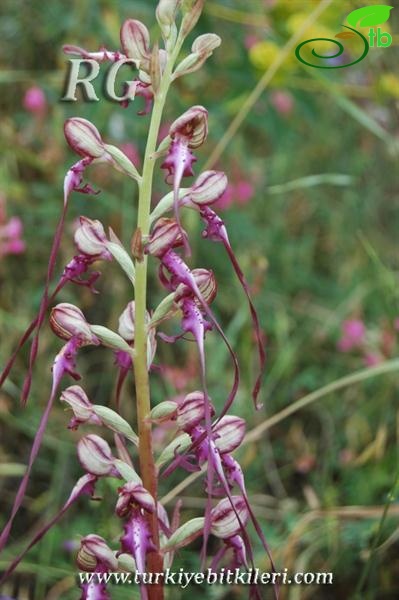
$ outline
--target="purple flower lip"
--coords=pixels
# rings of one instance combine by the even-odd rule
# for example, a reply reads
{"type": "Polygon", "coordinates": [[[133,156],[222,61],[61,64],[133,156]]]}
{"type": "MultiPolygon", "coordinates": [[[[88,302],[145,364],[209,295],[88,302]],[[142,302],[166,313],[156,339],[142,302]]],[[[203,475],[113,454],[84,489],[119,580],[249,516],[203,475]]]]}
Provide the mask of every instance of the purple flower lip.
{"type": "Polygon", "coordinates": [[[136,565],[136,570],[141,573],[145,572],[146,562],[146,557],[147,553],[157,550],[152,540],[147,519],[137,510],[131,513],[131,515],[124,525],[124,533],[120,540],[122,549],[122,551],[127,553],[134,557],[136,565]]]}
{"type": "Polygon", "coordinates": [[[259,361],[259,372],[253,388],[252,395],[256,409],[259,410],[262,406],[258,401],[258,397],[266,361],[266,355],[258,315],[251,297],[249,286],[241,269],[230,243],[225,225],[222,219],[208,206],[200,207],[200,214],[206,224],[206,228],[203,233],[203,237],[223,244],[242,287],[247,298],[253,324],[258,349],[259,361]]]}
{"type": "Polygon", "coordinates": [[[173,203],[175,219],[181,234],[186,255],[190,255],[190,249],[186,235],[181,226],[179,214],[179,192],[181,185],[182,178],[193,175],[193,164],[197,160],[190,150],[197,148],[203,144],[208,134],[208,114],[205,108],[201,106],[194,106],[188,110],[171,124],[169,135],[171,140],[168,155],[160,167],[168,171],[167,181],[171,180],[173,184],[173,203]]]}

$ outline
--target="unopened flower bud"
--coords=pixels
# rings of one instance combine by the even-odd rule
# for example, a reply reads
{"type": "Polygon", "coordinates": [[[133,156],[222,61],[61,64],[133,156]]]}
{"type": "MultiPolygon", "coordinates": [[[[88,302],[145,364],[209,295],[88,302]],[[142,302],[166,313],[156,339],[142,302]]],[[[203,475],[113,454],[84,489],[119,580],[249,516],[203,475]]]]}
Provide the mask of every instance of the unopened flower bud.
{"type": "Polygon", "coordinates": [[[195,72],[201,68],[205,61],[204,57],[197,53],[191,53],[183,59],[176,67],[174,71],[173,78],[176,79],[184,75],[195,72]]]}
{"type": "Polygon", "coordinates": [[[131,509],[135,507],[141,508],[150,513],[155,512],[155,503],[154,499],[148,491],[143,486],[132,481],[130,481],[123,485],[118,491],[119,495],[116,507],[116,514],[122,518],[128,515],[131,509]]]}
{"type": "Polygon", "coordinates": [[[50,326],[55,334],[62,339],[68,340],[74,337],[78,338],[82,344],[86,345],[90,344],[99,345],[99,340],[92,332],[89,324],[86,320],[81,310],[77,307],[68,303],[60,303],[52,309],[50,317],[50,326]]]}
{"type": "Polygon", "coordinates": [[[219,502],[215,508],[211,512],[211,521],[212,519],[211,533],[217,537],[223,539],[229,538],[241,532],[242,528],[248,522],[248,511],[244,499],[240,496],[232,496],[232,498],[235,510],[233,508],[229,499],[226,498],[219,502]],[[236,513],[238,514],[239,520],[238,519],[236,513]]]}
{"type": "Polygon", "coordinates": [[[197,517],[185,523],[175,531],[167,541],[161,548],[162,552],[165,552],[178,549],[188,545],[195,539],[201,535],[203,531],[205,523],[204,517],[197,517]]]}
{"type": "Polygon", "coordinates": [[[196,148],[202,145],[206,139],[208,134],[208,112],[203,106],[196,105],[187,110],[186,112],[173,122],[170,128],[170,136],[173,140],[177,135],[188,139],[188,146],[191,148],[196,148]]]}
{"type": "Polygon", "coordinates": [[[104,568],[111,571],[116,571],[118,564],[118,562],[113,551],[108,546],[103,538],[94,534],[90,534],[83,538],[80,543],[80,549],[78,553],[76,563],[81,570],[90,572],[95,571],[97,567],[104,568]]]}
{"type": "MultiPolygon", "coordinates": [[[[178,405],[177,414],[177,424],[180,430],[187,432],[189,432],[201,422],[205,417],[205,401],[203,392],[195,391],[185,396],[184,400],[178,405]]],[[[212,415],[214,414],[214,410],[211,405],[210,410],[212,415]]]]}
{"type": "Polygon", "coordinates": [[[135,328],[135,302],[131,300],[128,304],[122,314],[120,315],[119,320],[118,332],[125,340],[131,342],[134,340],[135,328]]]}
{"type": "Polygon", "coordinates": [[[128,572],[132,573],[136,571],[136,564],[133,557],[129,554],[125,553],[118,553],[118,569],[119,571],[128,572]]]}
{"type": "Polygon", "coordinates": [[[138,445],[138,437],[126,420],[122,418],[119,414],[106,406],[98,405],[93,405],[92,410],[101,423],[116,433],[121,434],[136,445],[138,445]]]}
{"type": "Polygon", "coordinates": [[[74,417],[69,424],[69,428],[74,429],[78,427],[82,423],[90,422],[94,424],[101,425],[102,423],[98,416],[96,416],[93,410],[93,406],[83,389],[78,385],[72,385],[63,391],[60,397],[60,400],[67,403],[74,413],[74,417]]]}
{"type": "Polygon", "coordinates": [[[108,154],[111,157],[113,165],[116,169],[134,179],[137,181],[141,181],[141,177],[137,169],[133,163],[125,153],[119,148],[115,146],[107,144],[104,144],[104,149],[108,154]]]}
{"type": "Polygon", "coordinates": [[[194,42],[192,46],[192,52],[181,61],[177,66],[174,72],[174,79],[187,74],[192,73],[200,69],[216,48],[220,46],[221,42],[221,38],[215,34],[211,33],[208,34],[204,34],[198,37],[194,42]]]}
{"type": "Polygon", "coordinates": [[[125,273],[134,286],[135,280],[135,267],[133,262],[129,255],[117,238],[115,240],[111,238],[111,241],[107,242],[107,248],[110,253],[120,266],[125,273]]]}
{"type": "Polygon", "coordinates": [[[157,346],[156,329],[152,327],[148,329],[147,346],[147,366],[149,370],[152,364],[156,353],[157,346]]]}
{"type": "Polygon", "coordinates": [[[187,433],[183,433],[175,438],[162,452],[158,459],[156,463],[157,467],[160,468],[165,464],[172,460],[176,457],[176,454],[183,453],[191,444],[191,437],[187,433]]]}
{"type": "Polygon", "coordinates": [[[166,40],[171,36],[171,32],[175,29],[175,21],[177,9],[181,1],[182,0],[160,0],[157,7],[156,12],[156,17],[161,30],[166,40]]]}
{"type": "Polygon", "coordinates": [[[174,298],[174,293],[171,293],[163,299],[154,312],[151,317],[150,325],[155,328],[162,322],[172,316],[176,313],[178,309],[175,303],[174,298]]]}
{"type": "Polygon", "coordinates": [[[192,52],[197,53],[201,55],[205,55],[210,56],[216,48],[218,48],[221,44],[221,39],[218,35],[211,33],[207,33],[197,37],[192,46],[192,52]]]}
{"type": "Polygon", "coordinates": [[[218,200],[222,196],[226,189],[228,184],[228,180],[224,172],[218,171],[204,171],[197,179],[191,188],[187,196],[192,203],[199,206],[205,206],[210,205],[218,200]]]}
{"type": "Polygon", "coordinates": [[[205,2],[205,0],[182,0],[182,6],[183,18],[181,28],[182,33],[185,37],[190,33],[197,23],[201,15],[205,2]]]}
{"type": "MultiPolygon", "coordinates": [[[[129,302],[119,319],[118,332],[123,339],[130,343],[134,343],[135,329],[135,301],[129,302]]],[[[150,322],[150,315],[146,310],[146,323],[148,327],[147,348],[147,364],[149,369],[151,365],[155,355],[157,345],[156,336],[156,332],[154,328],[149,326],[150,322]]]]}
{"type": "Polygon", "coordinates": [[[77,449],[79,462],[88,473],[99,476],[115,475],[116,471],[114,465],[114,458],[107,442],[100,437],[94,434],[91,434],[84,437],[78,442],[77,449]]]}
{"type": "Polygon", "coordinates": [[[128,343],[119,335],[111,330],[103,326],[97,325],[90,325],[90,329],[95,336],[100,340],[103,345],[114,350],[120,350],[125,352],[129,354],[132,350],[128,343]]]}
{"type": "Polygon", "coordinates": [[[177,10],[180,4],[181,4],[181,0],[159,0],[158,5],[156,11],[156,17],[159,23],[163,25],[167,24],[170,25],[175,21],[177,10]]]}
{"type": "Polygon", "coordinates": [[[181,229],[175,220],[167,218],[161,218],[156,223],[149,239],[145,247],[145,253],[158,257],[162,257],[168,250],[182,245],[182,238],[181,229]]]}
{"type": "Polygon", "coordinates": [[[82,118],[74,117],[67,120],[64,125],[64,132],[66,140],[72,149],[78,154],[84,157],[99,158],[104,155],[104,144],[97,128],[89,121],[82,118]]]}
{"type": "Polygon", "coordinates": [[[94,257],[98,257],[107,260],[111,260],[111,253],[106,249],[107,238],[103,226],[99,220],[92,220],[86,217],[82,216],[80,218],[80,225],[75,232],[74,237],[75,244],[79,252],[87,256],[94,257]]]}
{"type": "Polygon", "coordinates": [[[177,414],[178,403],[174,401],[164,401],[159,404],[152,409],[150,413],[150,418],[151,422],[161,423],[175,418],[177,414]]]}
{"type": "Polygon", "coordinates": [[[114,459],[114,465],[117,471],[122,478],[127,482],[134,482],[138,484],[142,485],[142,481],[141,479],[132,466],[125,462],[119,459],[114,459]]]}
{"type": "Polygon", "coordinates": [[[244,420],[236,416],[230,415],[226,415],[214,426],[213,431],[216,435],[215,439],[215,443],[221,454],[233,452],[235,449],[239,447],[244,437],[246,425],[244,420]]]}
{"type": "Polygon", "coordinates": [[[158,43],[155,43],[152,50],[150,58],[149,73],[151,81],[151,85],[154,92],[158,93],[160,87],[162,71],[161,69],[160,58],[161,58],[158,43]]]}
{"type": "Polygon", "coordinates": [[[140,70],[148,71],[151,52],[150,49],[150,35],[146,26],[138,20],[128,19],[122,25],[120,33],[120,37],[122,48],[127,57],[140,61],[139,64],[140,70]]]}

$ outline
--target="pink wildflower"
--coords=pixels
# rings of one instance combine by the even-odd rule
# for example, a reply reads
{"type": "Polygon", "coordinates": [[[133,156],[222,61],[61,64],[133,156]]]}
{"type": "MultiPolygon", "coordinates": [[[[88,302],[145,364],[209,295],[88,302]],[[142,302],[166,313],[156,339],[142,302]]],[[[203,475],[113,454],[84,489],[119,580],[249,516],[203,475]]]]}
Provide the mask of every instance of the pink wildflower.
{"type": "Polygon", "coordinates": [[[26,92],[23,99],[23,107],[29,112],[36,115],[40,115],[44,113],[46,109],[47,105],[45,94],[41,88],[37,86],[31,86],[26,92]]]}
{"type": "Polygon", "coordinates": [[[364,356],[364,361],[367,367],[372,367],[376,366],[382,362],[382,357],[376,353],[370,352],[364,356]]]}
{"type": "Polygon", "coordinates": [[[347,352],[357,347],[361,346],[364,341],[366,330],[364,323],[358,319],[352,319],[343,322],[342,329],[342,335],[337,345],[338,349],[342,352],[347,352]]]}
{"type": "Polygon", "coordinates": [[[0,257],[10,254],[22,254],[25,250],[25,243],[21,238],[23,230],[22,220],[17,217],[12,217],[8,222],[3,225],[0,224],[0,257]]]}
{"type": "Polygon", "coordinates": [[[278,113],[283,116],[287,116],[291,114],[293,110],[294,106],[294,100],[291,94],[283,90],[275,90],[271,95],[271,102],[273,106],[278,113]]]}

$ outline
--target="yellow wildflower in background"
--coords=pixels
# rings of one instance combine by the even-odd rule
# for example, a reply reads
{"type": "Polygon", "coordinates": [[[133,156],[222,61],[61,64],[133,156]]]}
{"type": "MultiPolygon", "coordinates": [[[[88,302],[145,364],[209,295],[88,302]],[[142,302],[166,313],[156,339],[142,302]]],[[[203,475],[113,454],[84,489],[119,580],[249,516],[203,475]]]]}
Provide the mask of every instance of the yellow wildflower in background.
{"type": "Polygon", "coordinates": [[[393,73],[384,73],[380,78],[378,85],[378,89],[385,94],[395,98],[399,98],[399,77],[393,73]]]}

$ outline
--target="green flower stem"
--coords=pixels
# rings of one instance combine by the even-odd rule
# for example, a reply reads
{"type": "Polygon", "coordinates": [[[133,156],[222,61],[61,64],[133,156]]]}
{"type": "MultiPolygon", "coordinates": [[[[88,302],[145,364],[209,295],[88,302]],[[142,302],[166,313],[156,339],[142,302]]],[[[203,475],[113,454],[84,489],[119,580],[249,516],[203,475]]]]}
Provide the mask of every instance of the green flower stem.
{"type": "MultiPolygon", "coordinates": [[[[136,263],[135,295],[135,354],[134,367],[138,425],[140,472],[144,487],[157,499],[157,476],[152,447],[151,424],[146,420],[151,410],[149,378],[147,362],[147,326],[146,322],[147,290],[147,256],[136,263]]],[[[150,227],[150,212],[154,169],[156,160],[154,155],[164,107],[168,90],[172,81],[172,70],[183,41],[179,38],[175,48],[168,61],[155,97],[145,153],[142,180],[140,188],[137,226],[143,236],[148,235],[150,227]]],[[[148,555],[148,571],[153,572],[159,572],[163,571],[162,557],[159,552],[153,552],[148,555]]],[[[157,516],[155,512],[150,519],[151,534],[155,545],[159,550],[159,532],[157,516]]],[[[162,586],[154,586],[149,587],[149,600],[162,600],[163,596],[162,586]]]]}

